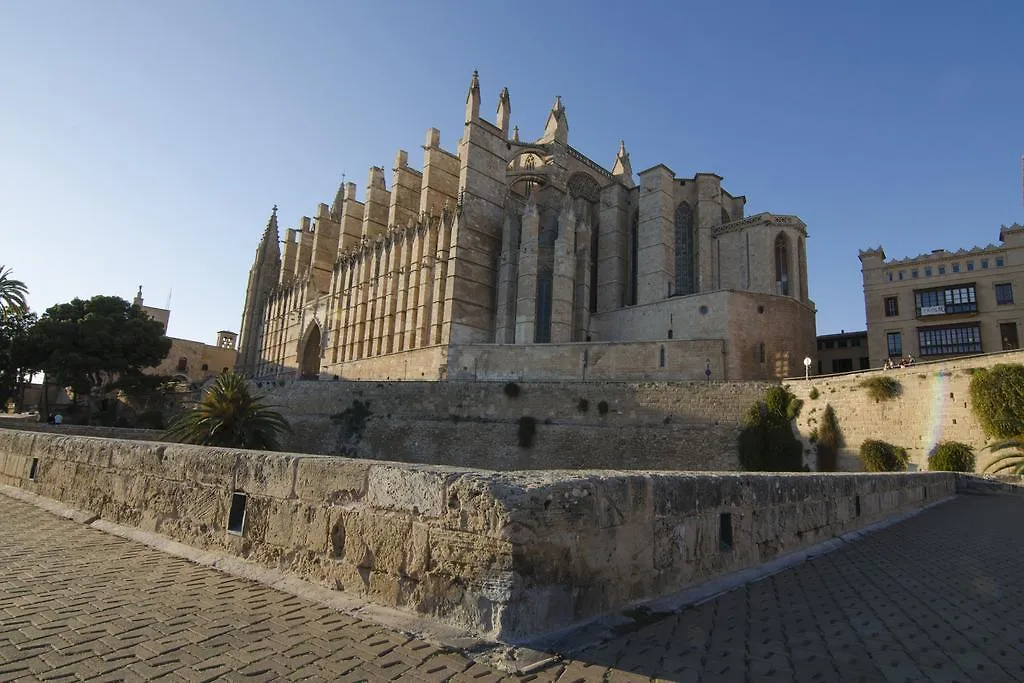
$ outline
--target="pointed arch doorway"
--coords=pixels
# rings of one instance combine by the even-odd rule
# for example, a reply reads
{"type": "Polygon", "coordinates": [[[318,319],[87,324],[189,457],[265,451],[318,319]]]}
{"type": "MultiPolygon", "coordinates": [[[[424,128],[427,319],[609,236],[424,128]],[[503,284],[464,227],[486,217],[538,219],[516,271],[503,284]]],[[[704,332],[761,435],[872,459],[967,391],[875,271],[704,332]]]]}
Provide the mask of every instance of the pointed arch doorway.
{"type": "Polygon", "coordinates": [[[309,327],[303,337],[303,341],[301,345],[300,364],[300,379],[310,379],[314,380],[319,378],[320,368],[322,333],[319,325],[315,320],[309,327]]]}

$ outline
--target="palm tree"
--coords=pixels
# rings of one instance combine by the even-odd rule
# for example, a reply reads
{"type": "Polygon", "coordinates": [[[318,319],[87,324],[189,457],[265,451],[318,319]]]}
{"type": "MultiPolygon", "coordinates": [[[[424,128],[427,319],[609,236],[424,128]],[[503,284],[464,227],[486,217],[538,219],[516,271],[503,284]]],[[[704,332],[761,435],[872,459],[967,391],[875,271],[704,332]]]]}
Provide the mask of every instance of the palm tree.
{"type": "Polygon", "coordinates": [[[985,467],[984,472],[992,474],[1007,474],[1024,475],[1024,435],[1015,437],[991,445],[986,448],[994,452],[1011,448],[1016,449],[1012,452],[1003,454],[991,462],[985,467]]]}
{"type": "Polygon", "coordinates": [[[11,278],[13,270],[0,265],[0,318],[5,318],[10,314],[19,314],[27,311],[26,297],[28,292],[27,286],[22,281],[11,278]]]}
{"type": "Polygon", "coordinates": [[[218,376],[201,400],[175,420],[164,435],[173,440],[184,443],[263,450],[280,450],[278,438],[281,433],[292,431],[288,422],[277,412],[261,401],[261,397],[253,396],[242,376],[229,371],[218,376]]]}

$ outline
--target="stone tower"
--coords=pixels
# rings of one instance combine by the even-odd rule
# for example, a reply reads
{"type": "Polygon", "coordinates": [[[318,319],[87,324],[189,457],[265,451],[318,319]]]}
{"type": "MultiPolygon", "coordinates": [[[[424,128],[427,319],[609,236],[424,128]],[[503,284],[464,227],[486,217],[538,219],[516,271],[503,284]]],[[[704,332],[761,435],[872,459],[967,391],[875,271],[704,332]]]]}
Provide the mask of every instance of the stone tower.
{"type": "Polygon", "coordinates": [[[278,281],[281,264],[277,215],[277,208],[275,204],[257,250],[254,262],[250,270],[242,319],[239,351],[235,369],[242,374],[254,373],[260,361],[264,312],[265,304],[278,281]]]}

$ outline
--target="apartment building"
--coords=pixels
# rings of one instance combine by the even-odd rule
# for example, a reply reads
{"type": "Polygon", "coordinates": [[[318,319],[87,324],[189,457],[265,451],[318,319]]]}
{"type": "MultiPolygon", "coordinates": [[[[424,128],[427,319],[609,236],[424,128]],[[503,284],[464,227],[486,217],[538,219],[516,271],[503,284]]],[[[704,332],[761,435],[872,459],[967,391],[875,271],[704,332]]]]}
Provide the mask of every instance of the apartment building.
{"type": "Polygon", "coordinates": [[[871,365],[867,331],[848,332],[842,331],[838,334],[818,335],[817,340],[817,354],[813,362],[812,368],[816,368],[817,375],[838,373],[869,369],[871,365]]]}
{"type": "Polygon", "coordinates": [[[868,345],[872,352],[870,364],[876,368],[888,359],[912,355],[920,360],[1019,349],[1019,327],[1024,316],[1024,305],[1015,299],[1015,291],[1024,276],[1024,226],[1015,224],[1002,227],[999,236],[1000,244],[949,251],[940,248],[916,257],[888,260],[882,247],[860,251],[866,312],[868,345]]]}

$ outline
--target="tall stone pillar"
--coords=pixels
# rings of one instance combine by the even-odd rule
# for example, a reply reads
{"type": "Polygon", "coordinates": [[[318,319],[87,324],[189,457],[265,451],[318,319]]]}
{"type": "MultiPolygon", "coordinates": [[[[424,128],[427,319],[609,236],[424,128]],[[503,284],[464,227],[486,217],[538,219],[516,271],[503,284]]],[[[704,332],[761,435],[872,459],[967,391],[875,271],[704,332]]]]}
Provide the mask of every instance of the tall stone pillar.
{"type": "Polygon", "coordinates": [[[449,266],[448,261],[456,217],[445,206],[440,223],[435,265],[433,305],[431,344],[442,344],[447,343],[444,333],[446,328],[444,317],[449,266]]]}
{"type": "Polygon", "coordinates": [[[591,235],[592,229],[587,215],[584,215],[578,224],[576,239],[575,260],[575,287],[572,341],[586,341],[590,329],[591,271],[592,266],[591,253],[591,235]]]}
{"type": "Polygon", "coordinates": [[[673,279],[674,253],[674,198],[673,185],[675,177],[672,170],[663,165],[659,165],[640,173],[639,219],[637,259],[638,274],[637,281],[637,304],[656,302],[668,298],[673,279]]]}
{"type": "Polygon", "coordinates": [[[403,229],[401,233],[399,260],[398,299],[395,321],[395,351],[403,351],[408,347],[406,337],[406,328],[410,305],[409,292],[411,281],[409,276],[412,244],[412,237],[416,227],[410,226],[403,229]]]}
{"type": "Polygon", "coordinates": [[[722,223],[721,177],[712,173],[696,173],[697,189],[697,214],[696,218],[697,236],[697,292],[705,292],[714,290],[714,261],[712,253],[712,228],[722,223]]]}
{"type": "Polygon", "coordinates": [[[513,205],[509,203],[506,207],[503,227],[501,253],[500,257],[497,301],[495,342],[501,344],[515,343],[516,290],[518,265],[520,220],[513,205]]]}
{"type": "Polygon", "coordinates": [[[418,346],[422,347],[430,345],[430,337],[429,333],[433,312],[432,299],[434,292],[433,281],[439,229],[441,219],[432,217],[427,226],[424,238],[423,253],[419,275],[419,290],[417,332],[418,346]]]}
{"type": "Polygon", "coordinates": [[[558,220],[558,233],[554,246],[551,316],[551,330],[550,339],[551,343],[564,343],[572,341],[573,321],[573,300],[575,292],[576,250],[576,215],[571,196],[566,193],[558,220]]]}
{"type": "Polygon", "coordinates": [[[408,295],[408,304],[405,328],[405,349],[411,349],[418,348],[419,313],[420,315],[419,300],[420,270],[422,264],[426,227],[429,218],[424,217],[413,233],[412,242],[408,295]]]}
{"type": "Polygon", "coordinates": [[[535,343],[537,306],[537,290],[539,246],[539,215],[535,194],[530,195],[522,217],[522,228],[518,259],[518,269],[515,326],[515,344],[531,344],[535,343]]]}

